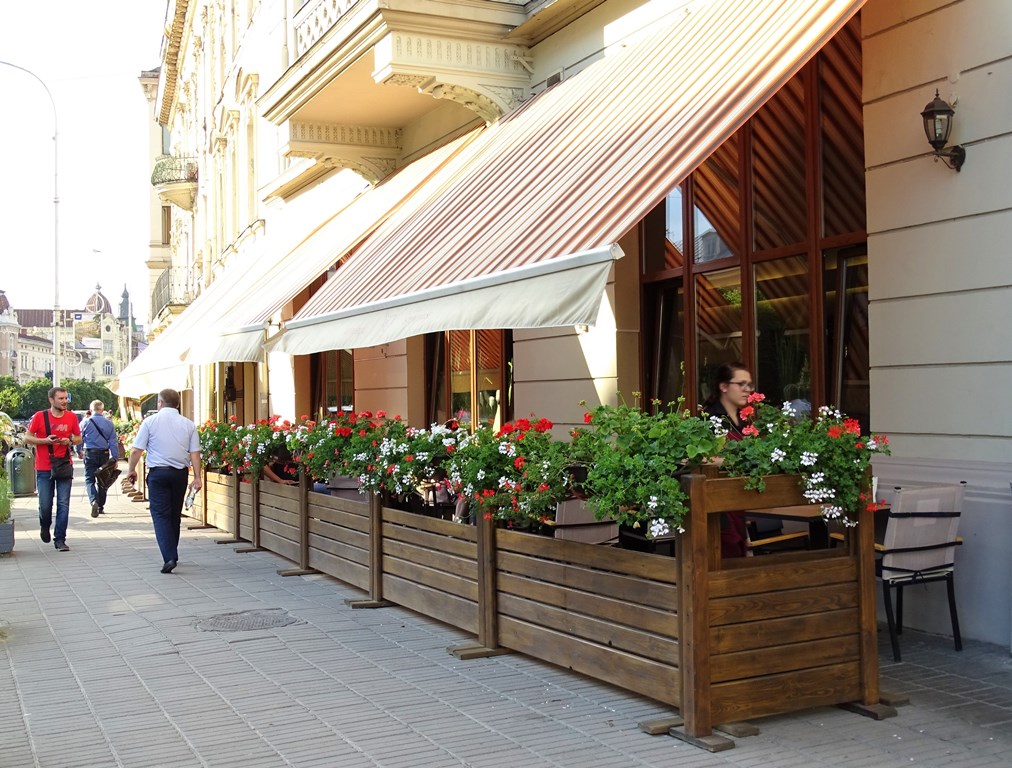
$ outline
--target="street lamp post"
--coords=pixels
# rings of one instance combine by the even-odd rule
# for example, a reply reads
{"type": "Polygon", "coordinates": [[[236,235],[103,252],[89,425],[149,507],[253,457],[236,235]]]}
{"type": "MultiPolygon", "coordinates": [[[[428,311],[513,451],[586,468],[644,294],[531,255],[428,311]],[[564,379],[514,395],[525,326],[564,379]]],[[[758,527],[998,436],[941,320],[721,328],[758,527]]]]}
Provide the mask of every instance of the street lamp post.
{"type": "Polygon", "coordinates": [[[58,122],[55,101],[50,90],[46,84],[37,74],[26,68],[10,62],[0,60],[0,64],[19,70],[33,77],[44,89],[51,103],[53,113],[54,129],[53,135],[54,149],[54,172],[53,176],[54,192],[53,200],[54,208],[54,277],[53,281],[54,293],[53,318],[53,373],[52,386],[60,386],[60,365],[59,332],[61,324],[61,316],[59,304],[59,214],[58,173],[58,122]]]}

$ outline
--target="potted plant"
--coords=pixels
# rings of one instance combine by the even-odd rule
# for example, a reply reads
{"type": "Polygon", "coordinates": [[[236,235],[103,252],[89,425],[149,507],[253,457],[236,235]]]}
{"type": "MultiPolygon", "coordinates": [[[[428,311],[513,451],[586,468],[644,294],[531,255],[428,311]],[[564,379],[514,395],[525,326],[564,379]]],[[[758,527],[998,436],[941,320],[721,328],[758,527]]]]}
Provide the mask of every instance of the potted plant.
{"type": "Polygon", "coordinates": [[[725,442],[723,436],[715,434],[708,422],[683,408],[683,399],[665,405],[653,400],[650,412],[639,407],[639,393],[634,393],[634,405],[601,405],[585,414],[586,427],[575,431],[573,438],[579,452],[589,457],[585,484],[587,502],[600,520],[609,517],[649,538],[667,536],[682,531],[682,522],[688,510],[679,475],[687,469],[710,461],[719,454],[725,442]]]}
{"type": "Polygon", "coordinates": [[[850,527],[857,524],[860,513],[876,509],[878,505],[866,486],[871,458],[877,454],[889,454],[888,438],[884,435],[862,435],[858,420],[847,417],[833,406],[822,406],[814,419],[799,413],[789,401],[779,409],[766,403],[763,393],[752,393],[739,415],[747,424],[743,429],[744,439],[725,445],[722,470],[733,476],[747,477],[746,489],[765,490],[764,476],[776,474],[797,474],[805,497],[809,502],[822,504],[824,517],[850,527]]]}
{"type": "Polygon", "coordinates": [[[7,554],[13,550],[15,538],[14,533],[14,524],[11,518],[11,509],[12,499],[10,481],[5,471],[0,467],[0,554],[7,554]]]}
{"type": "Polygon", "coordinates": [[[565,444],[552,437],[552,421],[532,417],[519,419],[505,424],[498,430],[480,426],[474,433],[461,438],[447,462],[449,479],[460,497],[467,500],[474,511],[509,527],[536,528],[554,517],[556,504],[568,495],[566,467],[569,459],[565,444]]]}

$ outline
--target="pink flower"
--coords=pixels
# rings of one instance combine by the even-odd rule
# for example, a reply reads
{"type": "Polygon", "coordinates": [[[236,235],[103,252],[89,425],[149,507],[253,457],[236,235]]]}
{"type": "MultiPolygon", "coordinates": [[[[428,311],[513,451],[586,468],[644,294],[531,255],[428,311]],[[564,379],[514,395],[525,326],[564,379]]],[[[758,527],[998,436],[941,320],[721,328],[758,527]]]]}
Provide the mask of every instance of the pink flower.
{"type": "Polygon", "coordinates": [[[759,435],[759,431],[755,426],[751,425],[746,425],[742,430],[742,434],[746,436],[754,437],[759,435]]]}

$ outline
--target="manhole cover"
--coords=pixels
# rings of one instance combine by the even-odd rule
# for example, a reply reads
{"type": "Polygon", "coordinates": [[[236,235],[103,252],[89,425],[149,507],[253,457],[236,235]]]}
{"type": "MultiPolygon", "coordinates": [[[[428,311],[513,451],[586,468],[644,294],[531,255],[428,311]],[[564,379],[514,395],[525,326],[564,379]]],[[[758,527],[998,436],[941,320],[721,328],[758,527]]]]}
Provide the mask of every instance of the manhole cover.
{"type": "Polygon", "coordinates": [[[195,624],[196,628],[203,631],[215,631],[224,632],[257,630],[287,626],[302,622],[282,609],[267,609],[265,610],[253,610],[222,614],[197,620],[195,624]]]}

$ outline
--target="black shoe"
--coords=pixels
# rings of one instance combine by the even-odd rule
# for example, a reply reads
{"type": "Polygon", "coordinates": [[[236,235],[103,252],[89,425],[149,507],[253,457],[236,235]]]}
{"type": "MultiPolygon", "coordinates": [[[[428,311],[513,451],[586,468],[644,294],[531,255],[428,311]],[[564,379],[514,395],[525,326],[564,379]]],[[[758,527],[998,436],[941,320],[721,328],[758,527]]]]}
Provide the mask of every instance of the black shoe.
{"type": "Polygon", "coordinates": [[[161,573],[166,574],[171,573],[176,566],[177,562],[174,560],[169,560],[164,563],[161,569],[161,573]]]}
{"type": "Polygon", "coordinates": [[[100,513],[100,508],[97,501],[91,503],[91,518],[97,518],[100,513]]]}
{"type": "Polygon", "coordinates": [[[64,542],[55,542],[54,546],[57,551],[65,552],[70,550],[69,546],[64,542]]]}
{"type": "Polygon", "coordinates": [[[105,514],[104,511],[104,507],[100,507],[98,511],[98,514],[101,515],[105,514]]]}
{"type": "Polygon", "coordinates": [[[51,541],[51,537],[49,527],[40,527],[40,537],[43,543],[48,543],[51,541]]]}

